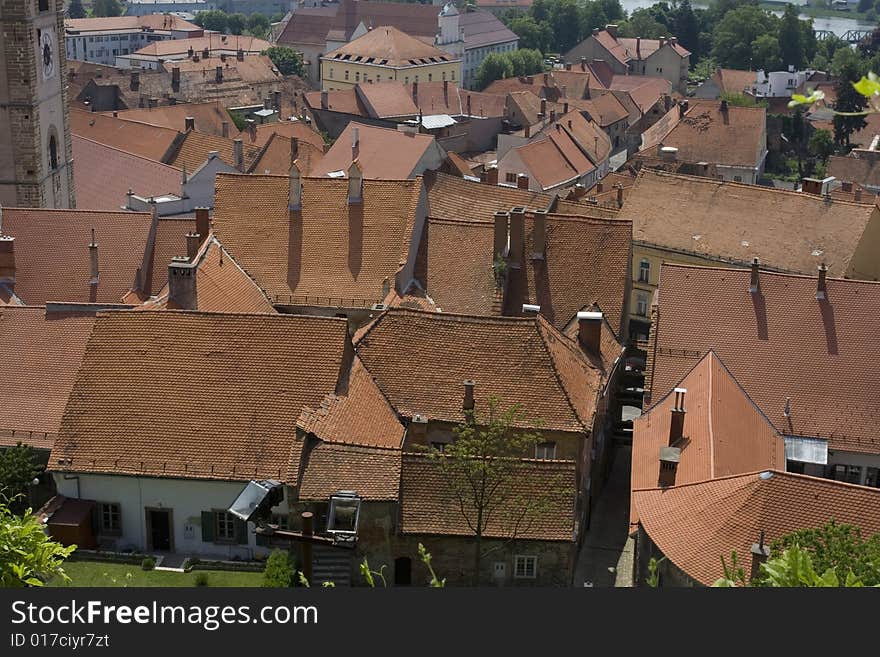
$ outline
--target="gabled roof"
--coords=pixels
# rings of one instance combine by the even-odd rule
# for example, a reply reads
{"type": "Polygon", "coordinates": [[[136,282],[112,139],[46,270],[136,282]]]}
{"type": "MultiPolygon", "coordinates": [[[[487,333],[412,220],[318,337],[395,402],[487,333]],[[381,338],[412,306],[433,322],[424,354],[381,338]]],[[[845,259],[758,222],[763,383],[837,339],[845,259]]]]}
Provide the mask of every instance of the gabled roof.
{"type": "Polygon", "coordinates": [[[346,176],[353,159],[352,154],[353,130],[358,129],[359,143],[357,159],[365,178],[376,179],[404,179],[412,177],[422,159],[429,149],[439,149],[433,135],[407,133],[393,129],[371,126],[351,121],[346,127],[312,172],[313,176],[324,176],[337,171],[342,171],[346,176]]]}
{"type": "Polygon", "coordinates": [[[672,174],[642,168],[635,184],[628,192],[622,215],[633,219],[633,241],[729,263],[749,263],[757,256],[764,266],[790,272],[813,273],[821,262],[826,262],[830,276],[850,275],[852,260],[866,228],[878,212],[874,205],[834,200],[828,201],[819,196],[701,177],[672,174]]]}
{"type": "Polygon", "coordinates": [[[50,449],[60,426],[62,415],[76,376],[94,320],[94,312],[49,312],[43,307],[1,306],[0,311],[0,342],[3,346],[3,356],[0,360],[0,378],[3,382],[3,416],[0,420],[0,446],[11,446],[20,441],[36,448],[50,449]]]}
{"type": "Polygon", "coordinates": [[[413,100],[412,94],[406,86],[396,81],[389,81],[370,84],[357,84],[353,90],[367,108],[369,117],[375,118],[404,117],[419,114],[419,109],[413,100]]]}
{"type": "Polygon", "coordinates": [[[477,412],[485,408],[489,396],[496,396],[508,405],[520,403],[530,422],[542,420],[544,429],[579,433],[591,430],[597,394],[602,385],[603,373],[577,347],[542,318],[521,318],[477,317],[391,307],[359,337],[355,350],[398,416],[409,417],[419,414],[431,420],[458,423],[466,419],[462,410],[463,380],[470,379],[477,381],[475,393],[477,412]]]}
{"type": "Polygon", "coordinates": [[[323,151],[325,144],[322,136],[303,121],[280,121],[256,125],[254,132],[255,139],[251,139],[251,132],[246,128],[238,134],[236,138],[241,138],[246,145],[263,146],[268,142],[273,135],[283,136],[289,139],[296,138],[302,143],[308,143],[323,151]]]}
{"type": "Polygon", "coordinates": [[[117,112],[119,118],[183,132],[186,127],[186,118],[191,116],[194,120],[194,129],[200,133],[218,136],[222,136],[223,122],[233,126],[231,118],[221,102],[217,101],[198,103],[184,103],[139,109],[130,109],[117,112]]]}
{"type": "Polygon", "coordinates": [[[797,530],[821,527],[831,520],[860,527],[863,537],[880,532],[880,490],[818,478],[772,470],[768,470],[668,488],[635,491],[634,497],[641,523],[651,539],[670,561],[696,581],[708,586],[724,575],[721,558],[729,559],[732,551],[736,552],[746,573],[751,571],[751,547],[763,532],[767,544],[797,530]]]}
{"type": "Polygon", "coordinates": [[[536,180],[543,190],[554,188],[569,183],[574,184],[579,178],[596,169],[590,160],[580,149],[570,134],[562,129],[557,130],[549,130],[545,137],[513,149],[519,157],[530,175],[536,180]]]}
{"type": "Polygon", "coordinates": [[[298,7],[292,14],[284,30],[277,40],[280,45],[289,45],[293,46],[307,44],[321,46],[322,51],[326,44],[328,31],[335,18],[338,6],[324,7],[298,7]]]}
{"type": "Polygon", "coordinates": [[[372,64],[393,67],[404,67],[445,62],[458,61],[451,55],[391,26],[377,26],[362,36],[322,56],[326,60],[339,60],[350,63],[372,64]]]}
{"type": "Polygon", "coordinates": [[[267,55],[247,54],[240,62],[236,57],[215,55],[207,58],[171,60],[163,64],[166,71],[171,71],[175,67],[179,69],[183,80],[193,81],[201,80],[203,84],[212,84],[218,87],[215,76],[217,67],[222,67],[223,82],[227,83],[234,82],[244,86],[277,83],[282,82],[282,77],[272,61],[267,55]]]}
{"type": "Polygon", "coordinates": [[[555,195],[543,192],[536,192],[510,187],[486,184],[465,180],[459,177],[437,172],[428,172],[425,176],[425,182],[428,193],[428,214],[434,218],[492,223],[495,211],[509,211],[513,207],[523,207],[527,210],[545,209],[550,210],[557,208],[565,214],[600,218],[617,216],[616,211],[587,204],[560,202],[555,201],[555,195]]]}
{"type": "MultiPolygon", "coordinates": [[[[486,538],[510,538],[515,532],[517,540],[573,541],[575,526],[576,466],[573,461],[528,460],[523,458],[512,465],[513,472],[494,495],[504,501],[496,509],[483,534],[486,538]],[[528,516],[522,524],[516,525],[522,514],[522,499],[533,499],[537,494],[545,495],[546,507],[539,513],[528,516]]],[[[476,524],[475,510],[466,508],[467,518],[463,515],[462,507],[448,481],[428,455],[404,453],[400,481],[401,516],[400,533],[457,536],[474,536],[474,531],[469,527],[476,524]]]]}
{"type": "Polygon", "coordinates": [[[586,38],[591,38],[598,42],[611,56],[625,67],[633,57],[621,41],[605,30],[601,30],[596,33],[586,38]]]}
{"type": "Polygon", "coordinates": [[[608,88],[618,96],[623,92],[629,97],[642,114],[649,112],[664,96],[670,94],[672,89],[670,82],[664,78],[648,76],[628,75],[613,75],[608,88]]]}
{"type": "Polygon", "coordinates": [[[181,186],[181,172],[177,168],[134,154],[129,153],[74,134],[72,140],[74,159],[76,163],[75,190],[78,209],[113,211],[124,207],[127,202],[127,192],[131,189],[137,196],[148,197],[179,191],[181,186]]]}
{"type": "Polygon", "coordinates": [[[597,94],[586,100],[579,101],[578,108],[587,111],[591,119],[603,128],[610,126],[617,122],[629,118],[629,113],[625,106],[611,93],[606,93],[602,94],[597,94]]]}
{"type": "Polygon", "coordinates": [[[342,0],[339,4],[336,14],[326,37],[328,41],[349,41],[361,22],[367,29],[374,30],[382,26],[392,26],[398,30],[414,37],[433,40],[438,28],[438,15],[441,9],[432,5],[424,5],[415,3],[375,2],[364,2],[357,0],[342,0]]]}
{"type": "MultiPolygon", "coordinates": [[[[195,130],[190,130],[185,133],[177,148],[168,159],[169,164],[180,169],[185,168],[190,174],[202,166],[209,159],[211,151],[216,151],[219,158],[228,165],[235,166],[234,149],[234,140],[195,130]]],[[[249,169],[262,153],[260,148],[243,142],[242,148],[245,170],[249,169]]]]}
{"type": "Polygon", "coordinates": [[[236,261],[276,303],[297,303],[311,305],[369,305],[383,298],[383,279],[390,279],[392,287],[395,274],[409,252],[421,188],[421,180],[364,180],[363,203],[348,205],[348,180],[303,177],[301,210],[291,213],[289,209],[289,178],[285,176],[217,174],[213,230],[236,261]]]}
{"type": "Polygon", "coordinates": [[[544,260],[532,259],[534,232],[533,213],[527,213],[525,221],[525,239],[520,260],[525,265],[520,269],[508,268],[508,287],[502,308],[493,273],[494,223],[430,218],[428,230],[428,258],[426,288],[433,301],[445,312],[491,315],[522,315],[522,304],[540,305],[542,317],[561,330],[573,319],[577,312],[595,303],[603,310],[615,331],[620,330],[629,269],[629,246],[631,222],[614,219],[594,219],[548,214],[545,219],[546,233],[544,260]]]}
{"type": "MultiPolygon", "coordinates": [[[[765,469],[785,469],[785,453],[783,437],[748,396],[713,351],[709,351],[675,387],[687,389],[684,398],[685,415],[682,441],[670,445],[669,440],[672,410],[675,406],[675,396],[671,389],[664,392],[664,397],[646,413],[633,421],[633,432],[631,486],[633,490],[658,487],[660,449],[670,446],[681,448],[675,483],[681,485],[765,469]]],[[[630,506],[631,528],[638,522],[637,508],[630,506]]]]}
{"type": "Polygon", "coordinates": [[[109,31],[139,31],[143,28],[150,28],[154,30],[170,32],[172,30],[196,31],[201,32],[202,28],[175,15],[167,14],[150,14],[142,16],[124,16],[85,18],[79,19],[65,18],[64,23],[66,31],[74,30],[80,32],[109,31]]]}
{"type": "Polygon", "coordinates": [[[754,94],[754,88],[756,84],[757,76],[756,71],[745,71],[734,69],[726,69],[718,68],[713,75],[712,79],[717,85],[722,93],[744,94],[745,93],[754,94]]]}
{"type": "Polygon", "coordinates": [[[855,157],[851,154],[850,156],[829,156],[827,175],[832,176],[841,181],[858,183],[860,185],[874,187],[880,187],[880,159],[874,154],[863,157],[855,157]]]}
{"type": "Polygon", "coordinates": [[[53,470],[240,481],[270,477],[285,482],[295,480],[298,454],[294,452],[295,422],[304,406],[317,406],[326,395],[335,391],[346,364],[347,322],[343,319],[271,314],[244,314],[171,311],[120,311],[99,313],[50,458],[53,470]]]}
{"type": "Polygon", "coordinates": [[[299,485],[298,499],[326,501],[332,495],[341,490],[352,490],[367,501],[397,501],[400,487],[401,453],[399,449],[380,449],[322,442],[313,447],[304,458],[302,467],[303,471],[299,485]]]}
{"type": "MultiPolygon", "coordinates": [[[[661,48],[660,39],[634,38],[630,38],[622,37],[617,40],[625,49],[630,56],[634,59],[644,60],[648,58],[661,48]]],[[[682,57],[687,57],[692,53],[676,42],[666,39],[662,47],[669,46],[677,54],[682,57]]]]}
{"type": "MultiPolygon", "coordinates": [[[[194,216],[167,216],[157,218],[154,245],[152,251],[152,256],[149,266],[149,288],[143,291],[153,295],[158,295],[167,282],[168,266],[174,256],[187,256],[186,234],[197,230],[194,216]]],[[[142,293],[141,298],[145,297],[142,293]]]]}
{"type": "Polygon", "coordinates": [[[751,398],[782,434],[828,439],[830,449],[880,454],[880,429],[874,381],[880,358],[875,345],[876,317],[880,308],[880,283],[827,278],[827,300],[816,300],[817,277],[759,272],[759,294],[749,293],[750,271],[746,269],[701,268],[666,263],[660,272],[659,319],[653,323],[646,386],[652,403],[668,392],[705,353],[712,349],[751,398]]]}
{"type": "MultiPolygon", "coordinates": [[[[706,162],[719,165],[758,168],[762,162],[766,148],[766,110],[762,107],[741,107],[729,105],[722,111],[720,102],[693,102],[685,114],[662,140],[662,146],[678,148],[678,159],[689,162],[706,162]]],[[[659,145],[646,152],[652,155],[659,154],[659,145]]]]}
{"type": "MultiPolygon", "coordinates": [[[[249,168],[249,172],[263,174],[276,174],[285,175],[289,173],[291,163],[292,149],[291,138],[276,134],[270,136],[269,140],[263,147],[257,158],[249,168]]],[[[310,175],[320,162],[323,157],[323,149],[316,147],[308,141],[298,142],[296,160],[302,175],[310,175]]]]}
{"type": "MultiPolygon", "coordinates": [[[[611,140],[598,124],[585,117],[579,109],[572,109],[566,114],[560,113],[554,123],[548,123],[538,135],[549,135],[555,132],[559,136],[567,133],[571,140],[580,150],[584,152],[593,164],[599,163],[605,160],[610,156],[612,149],[611,140]]],[[[573,164],[575,159],[569,158],[573,164]]]]}
{"type": "Polygon", "coordinates": [[[131,56],[166,57],[184,55],[191,49],[198,55],[206,48],[213,52],[242,50],[246,53],[260,53],[265,51],[273,45],[264,40],[248,35],[231,35],[216,33],[209,33],[203,36],[185,39],[174,39],[153,41],[146,46],[134,52],[131,56]]]}
{"type": "MultiPolygon", "coordinates": [[[[164,128],[102,114],[71,108],[69,113],[72,134],[87,138],[99,143],[161,163],[171,149],[180,134],[176,129],[164,128]]],[[[185,126],[181,121],[180,130],[185,126]]]]}
{"type": "Polygon", "coordinates": [[[49,301],[119,303],[127,292],[138,287],[138,270],[143,268],[152,247],[151,236],[152,216],[147,213],[54,209],[2,208],[2,233],[15,237],[15,294],[29,305],[41,305],[49,301]],[[99,280],[92,297],[90,245],[94,228],[98,249],[99,280]]]}
{"type": "Polygon", "coordinates": [[[512,31],[495,15],[487,11],[462,10],[459,21],[459,27],[464,33],[466,48],[471,49],[512,42],[518,39],[517,35],[512,31]]]}

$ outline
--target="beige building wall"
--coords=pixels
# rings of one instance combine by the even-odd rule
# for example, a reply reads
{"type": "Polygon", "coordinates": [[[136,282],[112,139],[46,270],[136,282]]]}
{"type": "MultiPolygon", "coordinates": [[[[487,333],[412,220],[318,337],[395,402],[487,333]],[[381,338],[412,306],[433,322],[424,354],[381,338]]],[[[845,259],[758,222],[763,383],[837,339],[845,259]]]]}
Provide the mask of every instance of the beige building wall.
{"type": "Polygon", "coordinates": [[[859,243],[850,261],[846,277],[867,280],[880,280],[880,210],[875,206],[873,213],[862,235],[859,243]]]}
{"type": "Polygon", "coordinates": [[[656,51],[649,57],[639,64],[641,69],[638,73],[648,76],[662,77],[670,81],[674,90],[686,94],[686,82],[688,74],[689,62],[689,57],[682,57],[669,46],[665,46],[656,51]]]}
{"type": "Polygon", "coordinates": [[[396,81],[406,84],[414,82],[434,82],[446,80],[456,83],[461,81],[461,64],[460,60],[423,65],[402,67],[393,67],[338,60],[322,59],[321,68],[322,89],[328,91],[352,89],[356,84],[396,81]]]}

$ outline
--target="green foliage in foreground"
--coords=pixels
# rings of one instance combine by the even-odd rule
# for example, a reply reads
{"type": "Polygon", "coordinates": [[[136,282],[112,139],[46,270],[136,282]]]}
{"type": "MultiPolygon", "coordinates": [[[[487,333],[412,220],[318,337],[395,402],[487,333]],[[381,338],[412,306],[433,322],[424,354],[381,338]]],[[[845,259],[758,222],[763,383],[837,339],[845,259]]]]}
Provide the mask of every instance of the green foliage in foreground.
{"type": "Polygon", "coordinates": [[[6,499],[0,496],[0,587],[9,588],[17,588],[33,586],[42,586],[54,576],[66,581],[67,577],[63,566],[64,561],[76,548],[75,546],[65,547],[51,539],[44,531],[42,523],[28,509],[22,517],[13,513],[6,499]]]}

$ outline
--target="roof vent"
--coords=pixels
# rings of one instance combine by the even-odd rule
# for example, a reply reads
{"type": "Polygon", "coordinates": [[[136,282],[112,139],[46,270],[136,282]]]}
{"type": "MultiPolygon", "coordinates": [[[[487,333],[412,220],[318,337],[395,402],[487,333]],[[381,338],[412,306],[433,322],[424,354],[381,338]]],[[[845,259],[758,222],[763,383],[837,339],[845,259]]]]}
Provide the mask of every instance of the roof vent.
{"type": "Polygon", "coordinates": [[[774,473],[770,471],[764,471],[759,474],[759,478],[762,480],[767,480],[771,479],[774,475],[774,473]]]}
{"type": "Polygon", "coordinates": [[[523,314],[539,314],[541,309],[541,305],[529,304],[522,304],[522,310],[523,314]]]}
{"type": "Polygon", "coordinates": [[[371,306],[371,310],[374,311],[383,311],[387,309],[386,305],[382,303],[376,303],[371,306]]]}

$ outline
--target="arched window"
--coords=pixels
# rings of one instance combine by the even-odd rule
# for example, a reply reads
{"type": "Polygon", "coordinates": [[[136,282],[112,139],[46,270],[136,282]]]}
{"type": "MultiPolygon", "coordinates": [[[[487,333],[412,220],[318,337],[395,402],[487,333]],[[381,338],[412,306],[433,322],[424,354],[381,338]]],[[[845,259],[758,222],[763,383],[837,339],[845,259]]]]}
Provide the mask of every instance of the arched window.
{"type": "Polygon", "coordinates": [[[49,138],[49,157],[50,167],[53,171],[58,168],[57,141],[55,135],[51,134],[49,138]]]}

